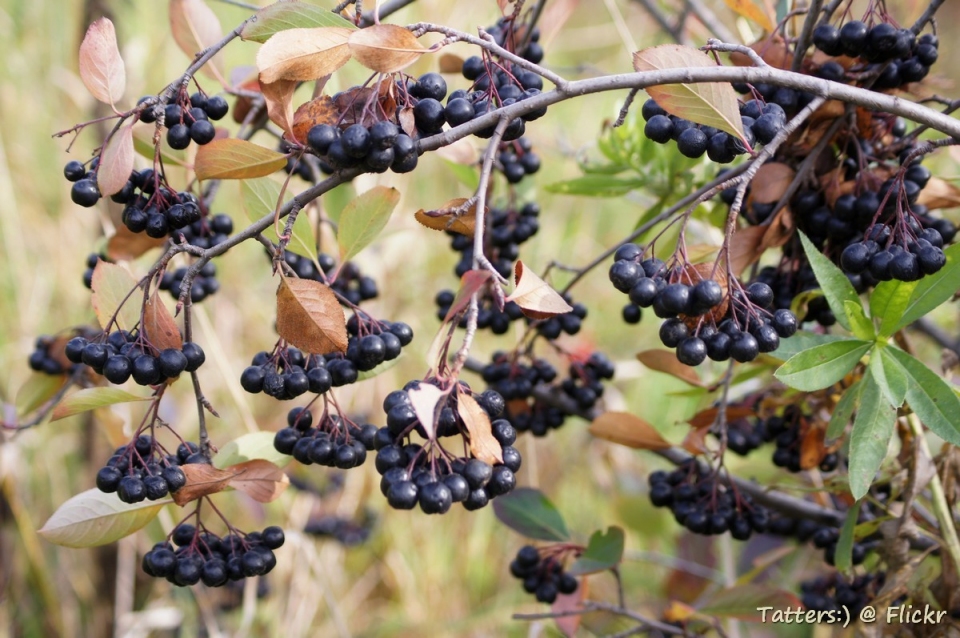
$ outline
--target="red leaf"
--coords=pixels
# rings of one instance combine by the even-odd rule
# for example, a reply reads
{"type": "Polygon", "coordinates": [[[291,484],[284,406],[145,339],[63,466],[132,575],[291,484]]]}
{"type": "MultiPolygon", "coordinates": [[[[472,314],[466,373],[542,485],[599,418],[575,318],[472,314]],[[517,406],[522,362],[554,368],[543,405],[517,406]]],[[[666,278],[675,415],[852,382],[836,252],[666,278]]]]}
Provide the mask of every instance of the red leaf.
{"type": "Polygon", "coordinates": [[[181,469],[186,476],[186,484],[171,495],[175,503],[181,506],[205,496],[220,492],[226,489],[230,481],[236,476],[236,472],[218,469],[211,465],[203,463],[181,465],[181,469]]]}
{"type": "Polygon", "coordinates": [[[469,433],[469,445],[474,457],[492,465],[503,462],[502,447],[492,433],[490,418],[473,397],[465,393],[461,393],[458,397],[458,411],[469,433]]]}
{"type": "Polygon", "coordinates": [[[102,196],[107,197],[120,191],[125,185],[129,179],[134,167],[135,152],[133,141],[133,122],[118,129],[108,140],[101,151],[99,166],[97,172],[97,184],[102,196]]]}
{"type": "Polygon", "coordinates": [[[475,230],[476,209],[475,205],[458,216],[454,215],[455,211],[468,201],[466,198],[456,198],[446,202],[436,210],[427,211],[421,209],[415,213],[415,219],[422,225],[434,230],[444,231],[449,229],[460,234],[472,236],[475,230]]]}
{"type": "Polygon", "coordinates": [[[515,290],[505,301],[513,301],[519,305],[525,315],[534,319],[546,319],[554,316],[571,312],[573,308],[551,287],[531,270],[525,268],[523,262],[518,260],[515,267],[515,290]]]}
{"type": "Polygon", "coordinates": [[[312,280],[283,278],[277,293],[277,330],[281,337],[291,344],[307,353],[324,354],[335,352],[345,352],[348,340],[343,310],[332,290],[325,284],[312,280]]]}
{"type": "Polygon", "coordinates": [[[199,180],[218,179],[244,179],[269,175],[284,167],[286,163],[286,155],[244,140],[230,138],[228,139],[217,139],[199,148],[194,165],[196,175],[199,180]]]}
{"type": "Polygon", "coordinates": [[[287,135],[288,139],[296,140],[293,129],[294,116],[292,102],[294,92],[297,86],[297,82],[292,80],[278,80],[269,84],[259,83],[260,89],[265,101],[269,119],[280,127],[287,135]]]}
{"type": "MultiPolygon", "coordinates": [[[[172,35],[179,48],[192,60],[204,50],[215,44],[223,38],[223,32],[216,14],[201,0],[170,0],[169,13],[172,35]]],[[[214,79],[226,84],[222,77],[222,54],[218,53],[202,67],[201,71],[214,79]]]]}
{"type": "Polygon", "coordinates": [[[423,381],[418,388],[407,391],[409,397],[415,413],[424,429],[429,440],[434,438],[436,418],[438,403],[445,395],[444,391],[433,385],[423,381]]]}
{"type": "Polygon", "coordinates": [[[336,107],[330,96],[324,95],[300,105],[296,110],[293,116],[292,132],[296,140],[302,144],[306,142],[308,131],[314,126],[322,124],[336,125],[339,115],[336,107]]]}
{"type": "Polygon", "coordinates": [[[79,70],[81,79],[88,90],[96,99],[112,106],[122,98],[125,88],[125,67],[118,48],[114,24],[108,18],[100,18],[90,25],[81,44],[79,54],[79,70]]]}
{"type": "Polygon", "coordinates": [[[158,293],[154,292],[147,302],[144,308],[142,329],[150,343],[159,350],[170,349],[181,349],[183,343],[179,328],[174,318],[163,302],[159,298],[158,293]]]}
{"type": "Polygon", "coordinates": [[[593,436],[636,449],[659,450],[671,447],[670,443],[664,439],[654,427],[644,420],[631,414],[622,412],[604,412],[590,423],[589,430],[593,436]]]}
{"type": "MultiPolygon", "coordinates": [[[[579,584],[576,591],[571,594],[559,594],[551,607],[551,612],[559,614],[566,613],[581,609],[589,588],[587,576],[579,578],[579,584]]],[[[575,614],[566,616],[558,616],[555,620],[558,629],[568,638],[572,638],[576,635],[581,623],[582,615],[575,614]]]]}

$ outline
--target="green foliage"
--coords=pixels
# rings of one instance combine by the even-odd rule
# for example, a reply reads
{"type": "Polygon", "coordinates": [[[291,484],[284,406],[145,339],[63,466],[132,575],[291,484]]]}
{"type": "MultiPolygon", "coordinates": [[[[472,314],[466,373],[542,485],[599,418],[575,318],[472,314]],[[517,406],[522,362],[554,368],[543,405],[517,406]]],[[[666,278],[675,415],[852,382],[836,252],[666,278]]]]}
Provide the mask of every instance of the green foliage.
{"type": "Polygon", "coordinates": [[[859,297],[846,275],[834,264],[817,250],[802,231],[798,231],[801,240],[807,257],[830,307],[837,319],[838,323],[848,330],[851,330],[851,322],[847,315],[846,307],[844,302],[849,301],[859,305],[859,297]]]}
{"type": "Polygon", "coordinates": [[[848,374],[873,345],[871,342],[855,339],[845,339],[834,342],[822,344],[799,353],[791,358],[775,372],[775,376],[789,386],[800,390],[811,391],[822,389],[834,384],[848,374]]]}
{"type": "Polygon", "coordinates": [[[521,534],[533,539],[558,542],[568,540],[570,536],[563,517],[550,500],[539,490],[532,488],[517,488],[512,492],[497,498],[492,504],[497,517],[504,524],[521,534]]]}
{"type": "Polygon", "coordinates": [[[573,575],[579,575],[599,572],[616,567],[621,562],[624,548],[624,533],[622,529],[616,526],[612,526],[605,531],[597,530],[591,535],[586,550],[570,568],[568,572],[573,575]]]}
{"type": "Polygon", "coordinates": [[[896,409],[882,397],[880,388],[871,375],[866,375],[862,382],[863,386],[860,395],[860,405],[855,417],[850,439],[849,464],[848,478],[851,492],[856,500],[862,498],[868,491],[881,464],[885,458],[896,420],[896,409]]]}

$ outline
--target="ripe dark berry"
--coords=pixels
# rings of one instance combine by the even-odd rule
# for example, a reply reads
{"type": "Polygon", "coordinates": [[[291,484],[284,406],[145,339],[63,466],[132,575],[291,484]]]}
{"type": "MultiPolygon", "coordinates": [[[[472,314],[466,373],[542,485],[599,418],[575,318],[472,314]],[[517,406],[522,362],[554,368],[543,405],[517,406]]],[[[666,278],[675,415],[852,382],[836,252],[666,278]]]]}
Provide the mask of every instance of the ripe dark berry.
{"type": "Polygon", "coordinates": [[[86,170],[83,164],[76,160],[70,160],[64,167],[63,172],[66,179],[71,182],[76,182],[82,179],[86,175],[86,170]]]}
{"type": "MultiPolygon", "coordinates": [[[[213,124],[207,120],[198,120],[189,126],[189,137],[196,143],[200,145],[205,145],[212,141],[216,135],[216,130],[213,124]]],[[[169,144],[169,135],[168,142],[169,144]]]]}
{"type": "Polygon", "coordinates": [[[679,361],[684,364],[690,366],[696,366],[703,362],[707,356],[707,348],[705,342],[701,339],[697,337],[689,337],[681,341],[677,348],[676,354],[679,361]]]}
{"type": "Polygon", "coordinates": [[[453,127],[466,123],[472,120],[475,114],[473,106],[467,99],[461,98],[450,100],[444,110],[445,120],[453,127]]]}
{"type": "Polygon", "coordinates": [[[491,478],[485,489],[488,494],[493,497],[508,493],[516,487],[516,478],[514,474],[507,466],[494,466],[491,478]]]}
{"type": "Polygon", "coordinates": [[[108,354],[107,350],[103,345],[94,343],[88,343],[83,349],[81,357],[83,363],[90,366],[95,369],[102,369],[107,360],[108,354]]]}
{"type": "Polygon", "coordinates": [[[416,125],[419,129],[428,134],[438,133],[442,128],[445,121],[443,105],[437,100],[432,98],[421,99],[414,107],[414,116],[416,125]]]}
{"type": "Polygon", "coordinates": [[[754,282],[749,285],[746,290],[747,298],[754,304],[762,308],[769,308],[773,302],[773,291],[770,286],[762,282],[754,282]]]}
{"type": "Polygon", "coordinates": [[[870,259],[870,254],[866,245],[862,242],[857,242],[847,246],[841,254],[841,265],[844,270],[850,273],[858,274],[864,271],[869,263],[870,259]]]}
{"type": "Polygon", "coordinates": [[[203,108],[207,115],[212,120],[220,120],[228,113],[229,106],[225,99],[220,96],[212,96],[207,98],[202,108],[203,108]]]}
{"type": "Polygon", "coordinates": [[[416,506],[418,498],[418,491],[417,486],[412,482],[407,480],[391,484],[387,492],[387,500],[392,508],[407,510],[412,509],[416,506]]]}
{"type": "Polygon", "coordinates": [[[683,313],[687,310],[690,300],[690,287],[683,284],[669,284],[658,296],[654,302],[654,309],[658,316],[667,317],[683,313]]]}
{"type": "Polygon", "coordinates": [[[447,89],[446,82],[439,73],[431,72],[420,76],[410,93],[419,98],[430,98],[439,101],[446,97],[447,89]]]}
{"type": "Polygon", "coordinates": [[[186,484],[186,477],[184,473],[179,467],[169,466],[162,470],[161,475],[166,483],[169,492],[174,493],[186,484]]]}
{"type": "Polygon", "coordinates": [[[285,538],[283,530],[277,526],[270,526],[265,528],[261,534],[261,538],[264,545],[271,550],[279,548],[284,544],[285,538]]]}
{"type": "Polygon", "coordinates": [[[326,155],[331,144],[339,139],[339,131],[336,127],[326,124],[322,124],[312,127],[308,132],[307,141],[309,146],[319,155],[326,155]]]}
{"type": "Polygon", "coordinates": [[[205,353],[199,345],[193,342],[184,342],[181,351],[187,360],[187,364],[184,370],[187,372],[192,372],[197,370],[205,362],[205,353]]]}
{"type": "Polygon", "coordinates": [[[644,274],[642,268],[635,261],[629,261],[624,260],[614,262],[609,271],[609,277],[615,288],[621,292],[628,293],[644,274]]]}
{"type": "Polygon", "coordinates": [[[907,282],[917,280],[922,276],[916,256],[906,250],[896,255],[890,264],[890,274],[894,279],[907,282]]]}
{"type": "Polygon", "coordinates": [[[707,137],[705,133],[698,128],[688,128],[679,135],[677,139],[677,148],[680,153],[690,158],[699,158],[706,152],[707,144],[707,137]]]}
{"type": "Polygon", "coordinates": [[[689,330],[686,324],[678,319],[669,319],[661,325],[659,332],[660,339],[664,346],[671,348],[677,347],[689,334],[689,330]]]}
{"type": "Polygon", "coordinates": [[[452,503],[452,493],[445,483],[441,482],[433,482],[425,485],[419,490],[419,503],[422,511],[427,514],[442,514],[449,510],[452,503]]]}
{"type": "Polygon", "coordinates": [[[759,355],[759,346],[755,337],[748,333],[741,333],[738,337],[734,339],[730,346],[730,355],[734,360],[742,363],[752,361],[759,355]]]}
{"type": "Polygon", "coordinates": [[[917,261],[921,272],[928,275],[938,272],[945,264],[946,258],[942,249],[935,246],[925,246],[918,251],[917,256],[917,261]]]}
{"type": "Polygon", "coordinates": [[[168,129],[166,137],[168,143],[170,147],[177,150],[181,150],[187,148],[191,140],[190,133],[190,128],[184,124],[179,123],[173,125],[168,129]]]}
{"type": "Polygon", "coordinates": [[[359,159],[364,158],[371,148],[372,144],[369,132],[367,128],[361,124],[354,124],[343,131],[341,135],[340,140],[344,150],[348,156],[359,159]]]}
{"type": "Polygon", "coordinates": [[[99,490],[105,493],[111,493],[116,492],[123,477],[122,473],[117,468],[108,466],[100,469],[96,477],[96,485],[99,490]]]}
{"type": "Polygon", "coordinates": [[[134,381],[140,385],[153,385],[159,382],[161,377],[161,373],[156,358],[148,354],[144,354],[139,356],[134,360],[133,365],[132,374],[134,381]]]}
{"type": "Polygon", "coordinates": [[[791,336],[796,332],[798,325],[796,316],[790,311],[786,309],[778,309],[773,316],[771,322],[778,335],[782,338],[787,338],[791,336]]]}
{"type": "Polygon", "coordinates": [[[250,393],[256,394],[263,390],[265,374],[265,370],[259,366],[250,366],[245,369],[241,375],[240,382],[244,390],[250,393]]]}
{"type": "Polygon", "coordinates": [[[158,500],[168,495],[168,486],[165,480],[160,475],[144,476],[143,483],[145,489],[146,499],[153,501],[158,500]]]}
{"type": "Polygon", "coordinates": [[[721,303],[723,299],[723,290],[717,282],[711,279],[705,279],[694,285],[691,292],[691,301],[692,307],[703,312],[721,303]]]}
{"type": "Polygon", "coordinates": [[[130,377],[132,370],[132,365],[127,357],[117,355],[109,357],[103,367],[103,376],[110,382],[114,384],[121,384],[126,382],[130,377]]]}
{"type": "Polygon", "coordinates": [[[71,198],[74,203],[84,207],[92,207],[99,201],[100,195],[95,180],[86,178],[74,183],[71,189],[71,198]]]}
{"type": "Polygon", "coordinates": [[[127,503],[135,503],[143,501],[146,497],[146,489],[144,483],[140,478],[130,475],[122,478],[117,487],[117,494],[121,501],[127,503]]]}
{"type": "Polygon", "coordinates": [[[837,56],[842,54],[844,50],[841,40],[840,30],[836,27],[828,24],[821,24],[814,29],[813,36],[813,42],[816,47],[825,53],[830,56],[837,56]]]}
{"type": "Polygon", "coordinates": [[[657,143],[664,144],[671,140],[674,132],[674,125],[671,119],[665,115],[655,115],[645,124],[644,131],[644,135],[649,139],[657,143]]]}
{"type": "Polygon", "coordinates": [[[853,57],[859,56],[864,50],[866,44],[868,33],[868,28],[863,22],[856,20],[845,23],[840,29],[840,42],[846,55],[853,57]]]}
{"type": "Polygon", "coordinates": [[[264,574],[267,570],[267,565],[262,556],[259,552],[250,550],[244,553],[241,559],[242,568],[243,572],[246,577],[251,577],[264,574]]]}
{"type": "Polygon", "coordinates": [[[183,352],[178,349],[170,348],[161,351],[157,359],[158,366],[161,374],[169,378],[174,378],[180,375],[187,367],[187,359],[183,352]]]}

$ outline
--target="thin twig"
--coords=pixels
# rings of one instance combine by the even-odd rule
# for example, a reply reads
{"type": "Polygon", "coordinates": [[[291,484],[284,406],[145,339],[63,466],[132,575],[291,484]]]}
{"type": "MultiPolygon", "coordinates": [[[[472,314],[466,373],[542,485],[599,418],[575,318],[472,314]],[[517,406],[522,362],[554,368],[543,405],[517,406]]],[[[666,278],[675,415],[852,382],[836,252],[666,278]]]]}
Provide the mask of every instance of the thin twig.
{"type": "Polygon", "coordinates": [[[800,71],[806,52],[810,45],[813,32],[822,8],[823,0],[812,0],[806,15],[801,31],[794,48],[794,58],[791,67],[791,71],[796,72],[800,71]]]}

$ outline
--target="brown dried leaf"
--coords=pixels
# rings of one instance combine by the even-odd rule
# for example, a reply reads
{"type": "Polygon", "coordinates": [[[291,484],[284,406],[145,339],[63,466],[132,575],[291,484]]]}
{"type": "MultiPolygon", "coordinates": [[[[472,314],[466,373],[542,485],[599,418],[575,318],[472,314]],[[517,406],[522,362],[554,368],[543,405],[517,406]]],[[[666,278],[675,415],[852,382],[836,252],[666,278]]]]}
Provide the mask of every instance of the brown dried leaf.
{"type": "MultiPolygon", "coordinates": [[[[719,412],[719,408],[715,406],[701,411],[689,419],[687,421],[692,428],[699,429],[703,429],[708,428],[713,425],[719,412]]],[[[755,415],[756,413],[752,407],[745,405],[729,405],[726,410],[726,417],[728,422],[743,418],[747,418],[755,415]]]]}
{"type": "MultiPolygon", "coordinates": [[[[201,0],[170,0],[169,12],[171,29],[174,39],[180,49],[192,60],[200,53],[215,44],[223,38],[223,32],[216,14],[201,0]]],[[[200,70],[217,81],[223,82],[222,73],[222,53],[217,53],[200,70]]]]}
{"type": "Polygon", "coordinates": [[[751,191],[748,201],[760,203],[777,203],[786,192],[796,175],[796,171],[788,165],[780,162],[769,162],[760,167],[751,183],[751,191]]]}
{"type": "Polygon", "coordinates": [[[79,49],[79,71],[81,79],[88,90],[96,99],[112,106],[123,97],[125,89],[125,66],[119,51],[114,24],[108,18],[102,17],[89,26],[79,49]]]}
{"type": "Polygon", "coordinates": [[[591,422],[589,428],[590,433],[596,437],[635,449],[658,450],[669,448],[671,444],[663,438],[651,424],[640,418],[626,412],[605,412],[591,422]]]}
{"type": "Polygon", "coordinates": [[[108,139],[101,152],[99,167],[97,171],[97,184],[102,196],[107,197],[120,191],[126,184],[134,168],[135,154],[133,140],[133,122],[123,126],[108,139]]]}
{"type": "Polygon", "coordinates": [[[183,343],[180,331],[175,319],[155,291],[145,304],[142,329],[147,338],[157,349],[162,350],[170,348],[181,349],[183,343]]]}
{"type": "Polygon", "coordinates": [[[140,317],[139,305],[135,299],[136,293],[130,294],[137,284],[130,273],[122,267],[100,259],[94,269],[91,285],[92,293],[92,305],[102,328],[107,329],[109,323],[116,312],[116,322],[115,327],[130,331],[138,324],[140,317]]]}
{"type": "Polygon", "coordinates": [[[223,491],[227,488],[231,480],[235,477],[236,473],[232,471],[220,470],[209,464],[199,463],[182,465],[181,468],[186,476],[186,484],[171,495],[175,503],[181,506],[205,496],[223,491]]]}
{"type": "Polygon", "coordinates": [[[228,482],[228,486],[243,492],[258,502],[265,503],[274,501],[286,490],[290,483],[289,477],[276,465],[268,460],[260,459],[256,459],[224,468],[224,471],[232,473],[233,477],[228,482]]]}
{"type": "Polygon", "coordinates": [[[473,294],[478,291],[492,279],[492,273],[486,270],[468,270],[461,278],[461,285],[459,290],[444,319],[444,322],[448,322],[461,311],[467,307],[473,294]]]}
{"type": "Polygon", "coordinates": [[[580,0],[554,0],[547,4],[542,14],[538,24],[541,32],[540,44],[547,47],[560,32],[572,16],[580,3],[580,0]]]}
{"type": "Polygon", "coordinates": [[[458,397],[458,406],[459,414],[465,425],[469,434],[469,445],[474,457],[492,465],[503,462],[501,445],[493,435],[489,416],[471,395],[462,392],[458,397]]]}
{"type": "Polygon", "coordinates": [[[413,138],[417,138],[417,131],[415,121],[414,110],[412,106],[406,106],[401,109],[398,114],[398,119],[401,129],[409,136],[413,138]]]}
{"type": "Polygon", "coordinates": [[[932,177],[924,188],[920,193],[918,200],[918,204],[924,205],[931,210],[950,208],[960,206],[960,188],[952,183],[937,177],[932,177]]]}
{"type": "MultiPolygon", "coordinates": [[[[781,35],[777,35],[759,40],[750,46],[767,64],[775,68],[787,70],[791,68],[794,56],[781,35]]],[[[730,59],[736,66],[753,66],[753,62],[747,55],[737,52],[730,54],[730,59]]]]}
{"type": "Polygon", "coordinates": [[[582,614],[563,615],[583,608],[583,601],[587,598],[588,584],[587,576],[581,576],[578,588],[571,594],[559,594],[551,607],[551,612],[557,615],[555,622],[559,631],[567,638],[572,638],[576,635],[581,623],[582,614]]]}
{"type": "Polygon", "coordinates": [[[442,231],[449,230],[465,235],[471,236],[475,233],[476,210],[475,204],[467,211],[459,216],[454,216],[452,212],[467,202],[467,198],[456,198],[447,202],[436,210],[426,211],[421,209],[415,213],[415,219],[421,224],[431,229],[442,231]]]}
{"type": "Polygon", "coordinates": [[[260,90],[264,97],[269,119],[283,130],[290,140],[296,139],[293,128],[294,114],[292,102],[294,93],[298,83],[293,80],[278,80],[272,83],[266,84],[259,82],[260,90]]]}
{"type": "Polygon", "coordinates": [[[770,32],[774,32],[775,22],[766,13],[750,0],[724,0],[725,4],[732,10],[741,16],[761,27],[765,31],[770,32]]]}
{"type": "Polygon", "coordinates": [[[412,406],[429,440],[434,438],[438,404],[445,395],[444,391],[430,383],[422,382],[419,387],[407,391],[412,406]]]}
{"type": "Polygon", "coordinates": [[[269,175],[283,168],[286,164],[286,155],[247,141],[233,138],[217,139],[199,148],[194,164],[194,168],[197,178],[201,180],[216,179],[245,179],[269,175]]]}
{"type": "Polygon", "coordinates": [[[519,305],[525,316],[535,319],[546,319],[554,316],[571,312],[572,308],[553,288],[533,272],[525,267],[522,261],[518,260],[515,266],[515,291],[507,297],[505,301],[513,301],[519,305]]]}
{"type": "Polygon", "coordinates": [[[760,247],[767,230],[765,226],[749,226],[744,228],[737,229],[731,238],[728,254],[730,268],[734,275],[739,275],[749,266],[758,260],[763,251],[760,247]]]}
{"type": "Polygon", "coordinates": [[[256,62],[260,73],[260,82],[269,84],[281,80],[305,81],[318,79],[330,75],[344,65],[351,58],[351,51],[347,44],[353,30],[341,27],[319,27],[317,28],[298,28],[279,32],[270,38],[258,51],[256,62]]]}
{"type": "Polygon", "coordinates": [[[789,207],[783,207],[776,215],[768,225],[764,226],[765,230],[758,249],[763,252],[770,248],[776,248],[784,245],[793,235],[794,227],[794,219],[791,211],[789,207]]]}
{"type": "Polygon", "coordinates": [[[652,370],[667,374],[696,387],[706,387],[705,383],[701,380],[695,369],[679,362],[674,353],[667,350],[657,349],[652,349],[637,353],[636,358],[644,365],[652,370]]]}
{"type": "Polygon", "coordinates": [[[303,279],[283,278],[277,291],[277,330],[282,338],[304,352],[315,354],[326,354],[334,352],[345,352],[348,340],[343,310],[333,291],[328,286],[316,281],[303,279]]]}
{"type": "Polygon", "coordinates": [[[438,63],[439,73],[458,74],[461,72],[464,61],[463,58],[457,55],[449,53],[443,53],[439,58],[438,63]]]}
{"type": "Polygon", "coordinates": [[[821,427],[809,427],[803,437],[801,442],[800,457],[800,464],[801,468],[806,470],[818,466],[826,455],[827,450],[824,444],[825,438],[825,429],[821,427]]]}
{"type": "Polygon", "coordinates": [[[355,59],[369,69],[382,73],[391,73],[399,71],[413,63],[428,51],[419,42],[412,32],[405,28],[390,24],[381,24],[350,32],[349,37],[349,49],[355,59]]]}
{"type": "Polygon", "coordinates": [[[292,130],[295,139],[301,143],[305,143],[310,129],[314,126],[322,124],[336,125],[339,115],[338,111],[330,96],[320,96],[299,106],[293,116],[292,130]]]}

